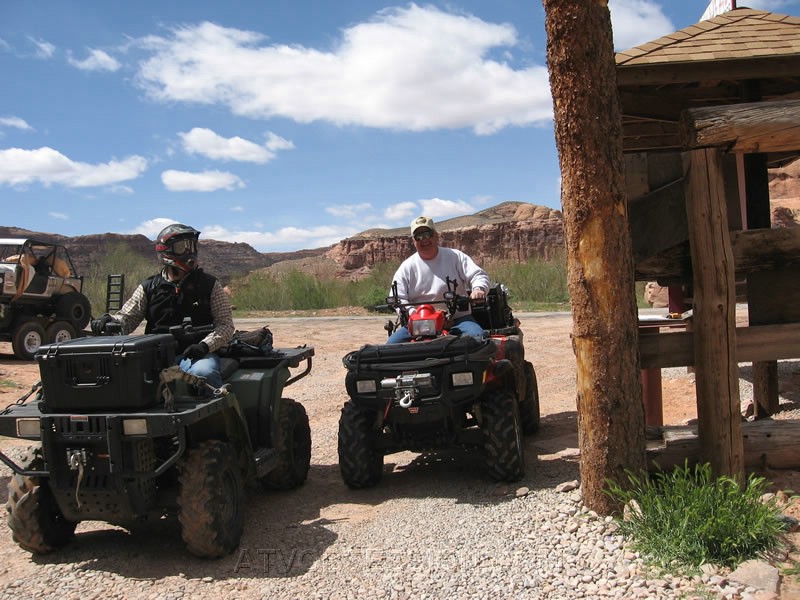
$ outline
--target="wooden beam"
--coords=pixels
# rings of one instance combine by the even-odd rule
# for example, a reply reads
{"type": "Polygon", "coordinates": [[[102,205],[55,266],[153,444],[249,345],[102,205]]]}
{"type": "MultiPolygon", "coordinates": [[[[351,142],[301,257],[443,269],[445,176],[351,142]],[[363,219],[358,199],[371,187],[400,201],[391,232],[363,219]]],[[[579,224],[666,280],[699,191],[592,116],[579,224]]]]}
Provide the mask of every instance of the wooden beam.
{"type": "MultiPolygon", "coordinates": [[[[741,424],[744,465],[752,469],[795,469],[800,467],[800,449],[796,441],[800,438],[800,420],[760,420],[741,424]]],[[[685,461],[694,464],[698,463],[702,454],[696,429],[689,426],[671,426],[658,429],[662,439],[648,442],[647,453],[648,468],[654,470],[658,468],[665,470],[684,465],[685,461]]]]}
{"type": "Polygon", "coordinates": [[[680,124],[680,133],[683,146],[688,149],[711,147],[724,147],[729,151],[740,151],[745,153],[790,151],[800,149],[800,100],[783,100],[779,101],[745,103],[729,106],[720,106],[688,109],[682,112],[680,124]]]}
{"type": "MultiPolygon", "coordinates": [[[[788,324],[736,327],[736,363],[791,359],[800,357],[800,323],[788,323],[788,324]]],[[[642,368],[664,368],[695,365],[693,332],[688,331],[674,331],[655,335],[639,336],[640,363],[642,368]]]]}
{"type": "MultiPolygon", "coordinates": [[[[757,270],[775,269],[800,264],[800,228],[780,228],[730,232],[730,236],[735,268],[735,274],[737,278],[757,270]]],[[[691,270],[689,244],[683,244],[667,250],[660,254],[638,262],[635,266],[635,278],[639,281],[691,280],[691,270]]]]}
{"type": "Polygon", "coordinates": [[[794,56],[778,57],[772,56],[757,58],[664,63],[655,65],[625,65],[617,66],[617,86],[668,84],[718,81],[722,76],[726,80],[739,80],[790,77],[800,76],[800,54],[794,56]]]}
{"type": "Polygon", "coordinates": [[[639,261],[649,256],[655,255],[688,239],[688,229],[686,218],[683,181],[677,180],[641,197],[628,202],[628,215],[631,231],[634,261],[639,261]]]}
{"type": "Polygon", "coordinates": [[[723,171],[722,152],[714,150],[694,150],[684,155],[686,208],[692,258],[694,301],[694,350],[698,407],[698,425],[704,460],[710,463],[713,472],[717,475],[735,476],[743,473],[743,457],[739,403],[738,365],[736,360],[735,301],[734,263],[728,228],[723,171]]]}

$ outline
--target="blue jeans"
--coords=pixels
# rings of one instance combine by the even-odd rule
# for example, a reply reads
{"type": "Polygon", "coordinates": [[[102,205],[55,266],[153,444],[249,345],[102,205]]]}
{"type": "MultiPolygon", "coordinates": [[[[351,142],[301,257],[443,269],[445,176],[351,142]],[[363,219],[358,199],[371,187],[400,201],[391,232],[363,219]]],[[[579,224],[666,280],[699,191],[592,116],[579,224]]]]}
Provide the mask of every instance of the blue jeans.
{"type": "MultiPolygon", "coordinates": [[[[468,315],[455,320],[453,328],[458,328],[461,332],[461,334],[476,337],[482,337],[484,334],[484,330],[475,320],[472,316],[468,315]]],[[[389,337],[386,342],[387,344],[402,343],[411,341],[411,337],[406,327],[398,327],[389,337]]]]}
{"type": "MultiPolygon", "coordinates": [[[[192,360],[181,355],[177,358],[176,362],[184,372],[200,377],[204,377],[207,383],[216,389],[222,387],[222,381],[220,369],[220,361],[218,355],[214,353],[208,353],[208,354],[192,363],[192,360]]],[[[210,390],[206,388],[200,391],[207,396],[212,395],[210,390]]]]}

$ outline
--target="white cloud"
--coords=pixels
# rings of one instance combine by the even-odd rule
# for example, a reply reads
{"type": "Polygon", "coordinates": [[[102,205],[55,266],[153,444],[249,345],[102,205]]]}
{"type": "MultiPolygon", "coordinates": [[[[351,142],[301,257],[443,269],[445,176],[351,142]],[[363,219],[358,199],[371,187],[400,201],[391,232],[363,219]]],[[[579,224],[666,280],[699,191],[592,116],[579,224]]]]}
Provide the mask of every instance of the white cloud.
{"type": "Polygon", "coordinates": [[[290,141],[283,138],[271,132],[267,132],[267,138],[266,147],[271,150],[274,151],[290,149],[295,149],[294,143],[290,141]]]}
{"type": "Polygon", "coordinates": [[[38,182],[46,186],[58,184],[73,188],[94,187],[110,185],[138,178],[148,168],[146,159],[134,155],[121,160],[112,160],[106,163],[92,164],[74,161],[52,148],[43,147],[33,150],[14,148],[0,150],[0,184],[19,185],[38,182]]]}
{"type": "Polygon", "coordinates": [[[0,117],[0,127],[10,127],[19,129],[24,130],[30,130],[34,129],[23,119],[18,117],[0,117]]]}
{"type": "Polygon", "coordinates": [[[2,38],[0,38],[0,50],[9,51],[11,51],[11,46],[2,38]]]}
{"type": "Polygon", "coordinates": [[[119,62],[104,51],[96,49],[90,49],[88,57],[82,60],[78,60],[69,55],[68,60],[69,64],[81,70],[88,71],[105,71],[114,72],[121,68],[121,64],[119,62]]]}
{"type": "Polygon", "coordinates": [[[385,218],[393,222],[404,220],[411,220],[413,217],[418,216],[419,208],[418,204],[415,202],[407,201],[392,205],[386,208],[383,213],[385,218]]]}
{"type": "Polygon", "coordinates": [[[625,50],[658,38],[673,32],[677,29],[669,19],[663,13],[660,5],[652,0],[609,0],[615,50],[625,50]]]}
{"type": "Polygon", "coordinates": [[[369,203],[359,203],[361,204],[343,205],[339,205],[326,207],[325,212],[336,217],[345,218],[363,218],[364,214],[372,211],[372,205],[369,203]]]}
{"type": "Polygon", "coordinates": [[[35,45],[36,49],[35,53],[35,57],[41,59],[49,59],[54,55],[56,48],[54,45],[46,41],[33,38],[29,36],[28,40],[35,45]]]}
{"type": "Polygon", "coordinates": [[[453,217],[468,214],[474,214],[475,208],[470,204],[463,201],[456,201],[437,198],[418,200],[421,209],[421,213],[432,218],[437,219],[453,217]]]}
{"type": "Polygon", "coordinates": [[[318,248],[332,245],[361,231],[352,227],[338,226],[323,226],[307,228],[291,227],[285,227],[273,232],[232,230],[218,225],[207,225],[202,228],[203,233],[201,238],[232,242],[244,242],[263,252],[268,249],[272,251],[283,249],[312,248],[318,248]]]}
{"type": "Polygon", "coordinates": [[[432,7],[409,6],[382,10],[369,21],[345,28],[337,45],[330,50],[267,43],[260,33],[223,27],[210,22],[174,29],[168,37],[149,36],[139,43],[153,54],[140,65],[138,81],[152,97],[161,101],[226,105],[234,114],[261,119],[281,116],[303,123],[321,120],[337,124],[417,131],[446,128],[471,128],[478,134],[490,134],[507,126],[523,126],[549,121],[553,112],[546,67],[540,64],[516,70],[511,64],[487,58],[496,48],[512,55],[519,45],[516,30],[509,24],[490,23],[471,16],[448,13],[432,7]]]}
{"type": "Polygon", "coordinates": [[[55,219],[62,220],[67,220],[70,218],[65,213],[59,212],[48,212],[48,216],[55,219]]]}
{"type": "Polygon", "coordinates": [[[237,136],[230,138],[224,138],[208,128],[194,128],[187,132],[183,132],[178,134],[182,139],[184,150],[191,154],[198,154],[215,160],[249,162],[263,164],[275,158],[277,150],[288,149],[295,147],[291,142],[272,133],[268,133],[266,145],[261,145],[237,136]]]}
{"type": "Polygon", "coordinates": [[[175,219],[166,217],[158,217],[153,219],[145,221],[129,232],[130,234],[134,235],[138,234],[142,235],[154,241],[155,239],[162,229],[171,224],[181,222],[175,219]]]}
{"type": "Polygon", "coordinates": [[[231,173],[218,171],[206,171],[197,173],[173,170],[167,170],[162,173],[161,177],[163,185],[170,191],[185,191],[208,192],[217,191],[221,189],[232,190],[236,188],[241,188],[246,187],[239,177],[231,173]]]}
{"type": "Polygon", "coordinates": [[[245,210],[246,209],[242,206],[240,205],[236,205],[231,207],[230,206],[230,210],[233,212],[244,212],[245,210]]]}

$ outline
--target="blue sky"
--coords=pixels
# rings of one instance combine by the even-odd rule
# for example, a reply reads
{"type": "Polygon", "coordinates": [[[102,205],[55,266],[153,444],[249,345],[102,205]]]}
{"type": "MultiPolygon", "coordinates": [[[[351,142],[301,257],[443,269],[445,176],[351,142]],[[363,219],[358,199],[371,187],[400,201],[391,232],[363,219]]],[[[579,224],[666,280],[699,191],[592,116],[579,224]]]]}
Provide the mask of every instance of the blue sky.
{"type": "MultiPolygon", "coordinates": [[[[560,208],[558,163],[547,74],[543,7],[538,0],[453,0],[414,4],[367,0],[187,0],[116,2],[97,0],[0,1],[0,71],[4,82],[0,100],[0,199],[3,225],[72,236],[108,232],[154,235],[168,222],[182,221],[202,230],[202,237],[249,244],[263,252],[323,247],[371,227],[402,227],[421,213],[439,220],[471,213],[509,200],[560,208]]],[[[616,49],[626,49],[699,21],[708,0],[610,0],[616,49]]],[[[737,4],[800,16],[800,0],[738,0],[737,4]]]]}

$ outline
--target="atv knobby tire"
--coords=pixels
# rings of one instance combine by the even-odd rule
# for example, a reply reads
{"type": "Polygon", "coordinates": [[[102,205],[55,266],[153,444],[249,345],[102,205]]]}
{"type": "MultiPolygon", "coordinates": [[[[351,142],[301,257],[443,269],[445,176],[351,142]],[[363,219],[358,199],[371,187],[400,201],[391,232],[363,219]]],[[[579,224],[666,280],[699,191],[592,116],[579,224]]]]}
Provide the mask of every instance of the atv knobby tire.
{"type": "Polygon", "coordinates": [[[484,443],[485,461],[489,476],[498,481],[511,482],[516,481],[523,477],[525,472],[522,430],[516,398],[512,392],[502,390],[489,393],[485,396],[481,404],[482,420],[482,431],[484,443]]]}
{"type": "MultiPolygon", "coordinates": [[[[22,548],[36,554],[45,554],[67,544],[73,536],[77,523],[66,519],[58,506],[52,493],[47,478],[31,477],[14,474],[8,484],[7,519],[14,541],[22,548]]],[[[19,461],[25,470],[44,470],[45,465],[41,448],[31,446],[19,461]]]]}
{"type": "Polygon", "coordinates": [[[535,370],[531,362],[525,360],[524,369],[525,393],[520,402],[519,409],[523,433],[527,435],[532,434],[538,431],[540,423],[540,408],[538,390],[538,385],[535,370]]]}
{"type": "Polygon", "coordinates": [[[181,526],[182,537],[190,553],[203,558],[215,558],[229,554],[239,545],[244,521],[242,476],[235,451],[229,443],[217,440],[208,440],[189,450],[179,464],[178,518],[181,526]]]}
{"type": "Polygon", "coordinates": [[[278,466],[261,479],[262,484],[269,489],[286,490],[295,488],[303,484],[307,477],[310,466],[311,450],[311,435],[308,417],[304,408],[299,402],[284,397],[280,400],[278,432],[276,438],[272,441],[272,447],[278,451],[278,466]]]}
{"type": "Polygon", "coordinates": [[[379,482],[382,476],[384,457],[382,452],[375,448],[373,427],[376,419],[376,412],[359,408],[351,401],[347,401],[343,407],[339,422],[338,439],[338,451],[340,471],[343,480],[348,487],[355,489],[359,489],[373,486],[379,482]]]}

